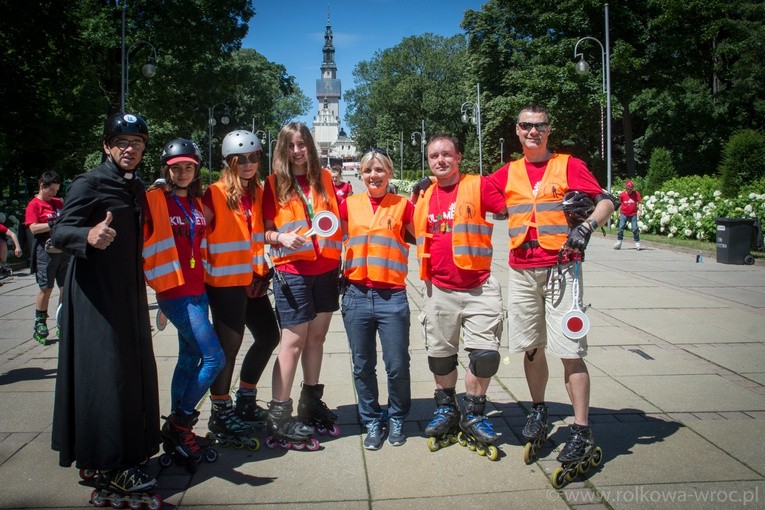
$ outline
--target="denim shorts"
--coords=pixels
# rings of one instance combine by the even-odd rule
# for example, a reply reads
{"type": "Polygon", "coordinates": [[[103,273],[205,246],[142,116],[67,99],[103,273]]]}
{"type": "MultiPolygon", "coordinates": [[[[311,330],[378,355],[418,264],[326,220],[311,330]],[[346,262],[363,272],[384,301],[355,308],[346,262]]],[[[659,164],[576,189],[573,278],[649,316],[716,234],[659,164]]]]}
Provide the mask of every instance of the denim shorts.
{"type": "Polygon", "coordinates": [[[283,328],[300,325],[311,321],[316,318],[318,313],[333,312],[339,310],[339,275],[337,269],[318,275],[306,276],[282,272],[278,270],[273,280],[273,289],[276,311],[280,326],[283,328]]]}

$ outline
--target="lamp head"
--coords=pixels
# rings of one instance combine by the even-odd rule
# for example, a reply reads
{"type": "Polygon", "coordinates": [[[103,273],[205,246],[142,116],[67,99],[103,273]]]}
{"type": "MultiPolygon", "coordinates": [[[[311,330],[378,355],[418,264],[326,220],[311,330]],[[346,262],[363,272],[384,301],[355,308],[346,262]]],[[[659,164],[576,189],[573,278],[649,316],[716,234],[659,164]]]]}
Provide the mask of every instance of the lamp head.
{"type": "Polygon", "coordinates": [[[575,68],[577,73],[580,74],[585,74],[589,73],[590,66],[589,65],[583,57],[577,63],[575,68]]]}
{"type": "Polygon", "coordinates": [[[147,78],[152,78],[156,73],[156,66],[152,62],[148,62],[142,66],[142,71],[143,75],[147,78]]]}

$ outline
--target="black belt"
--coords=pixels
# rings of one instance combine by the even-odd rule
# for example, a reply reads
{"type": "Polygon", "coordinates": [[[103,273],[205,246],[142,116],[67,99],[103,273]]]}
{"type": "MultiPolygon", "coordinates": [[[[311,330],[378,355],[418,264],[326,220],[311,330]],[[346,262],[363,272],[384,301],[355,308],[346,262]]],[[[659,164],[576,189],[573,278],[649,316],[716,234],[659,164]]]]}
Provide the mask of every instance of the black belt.
{"type": "Polygon", "coordinates": [[[540,245],[538,241],[539,240],[531,240],[526,242],[525,242],[520,245],[516,248],[514,249],[519,250],[527,250],[539,247],[540,245]]]}

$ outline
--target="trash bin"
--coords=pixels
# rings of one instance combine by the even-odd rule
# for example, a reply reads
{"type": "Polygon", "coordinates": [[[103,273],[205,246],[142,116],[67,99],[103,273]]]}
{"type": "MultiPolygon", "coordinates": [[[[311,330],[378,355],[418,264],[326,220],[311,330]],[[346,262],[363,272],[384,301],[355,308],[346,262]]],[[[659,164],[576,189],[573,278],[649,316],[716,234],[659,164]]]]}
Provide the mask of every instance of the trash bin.
{"type": "Polygon", "coordinates": [[[716,220],[716,254],[718,263],[733,264],[745,264],[749,265],[754,263],[754,258],[750,253],[750,248],[753,238],[753,232],[755,228],[755,220],[747,218],[722,218],[718,217],[716,220]]]}

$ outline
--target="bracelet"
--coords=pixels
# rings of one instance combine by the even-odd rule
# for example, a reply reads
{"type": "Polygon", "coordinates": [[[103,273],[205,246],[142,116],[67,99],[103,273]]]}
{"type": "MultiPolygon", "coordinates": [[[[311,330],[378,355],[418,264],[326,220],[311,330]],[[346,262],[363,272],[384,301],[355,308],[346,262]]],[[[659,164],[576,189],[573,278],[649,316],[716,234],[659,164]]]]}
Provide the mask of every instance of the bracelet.
{"type": "Polygon", "coordinates": [[[277,232],[275,239],[275,244],[279,245],[279,237],[281,234],[281,232],[277,232]]]}

